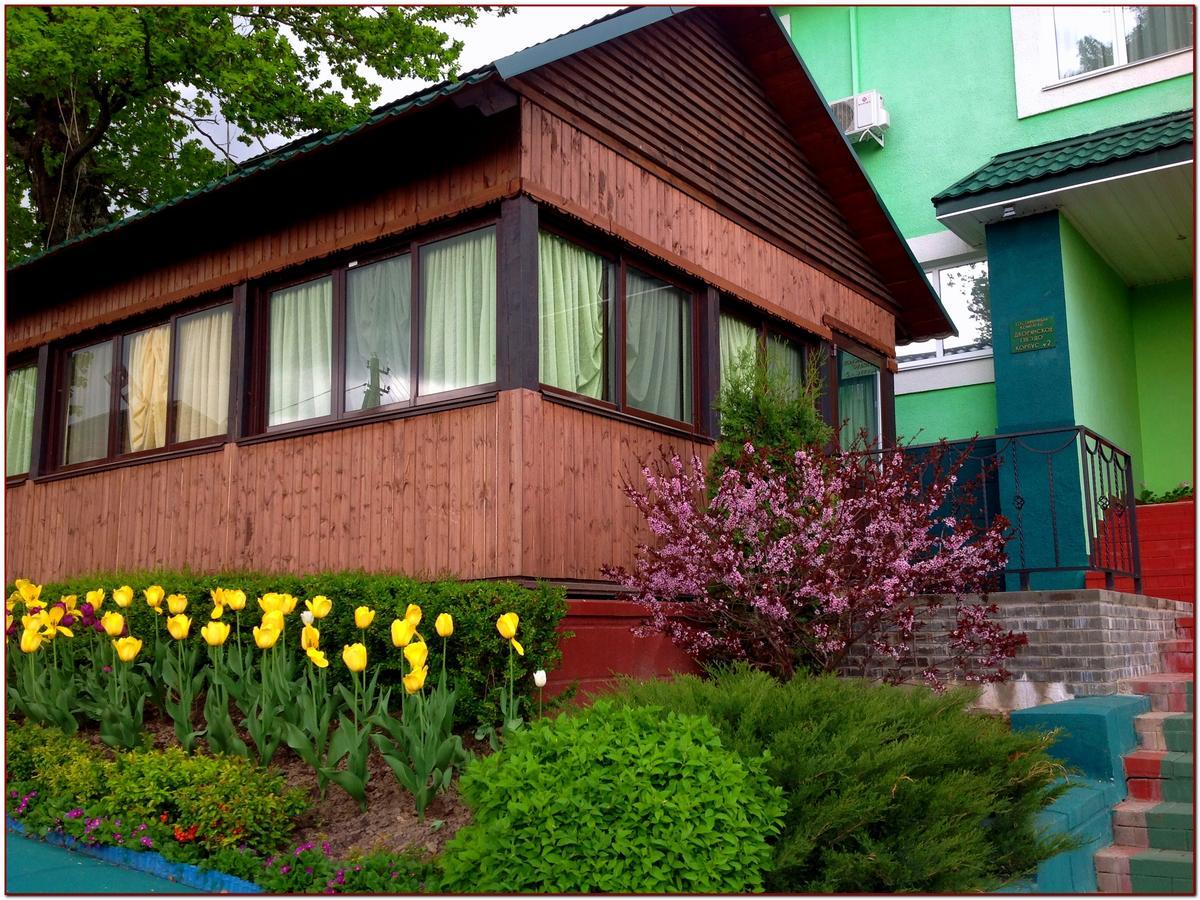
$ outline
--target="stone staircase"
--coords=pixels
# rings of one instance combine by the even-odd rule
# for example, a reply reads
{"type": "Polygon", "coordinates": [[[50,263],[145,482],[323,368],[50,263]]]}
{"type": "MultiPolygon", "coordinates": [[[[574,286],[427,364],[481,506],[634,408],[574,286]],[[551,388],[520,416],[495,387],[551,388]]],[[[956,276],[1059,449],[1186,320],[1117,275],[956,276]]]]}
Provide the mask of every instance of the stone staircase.
{"type": "Polygon", "coordinates": [[[1165,673],[1131,678],[1121,683],[1122,692],[1148,696],[1151,709],[1135,717],[1139,748],[1123,756],[1128,798],[1113,808],[1112,819],[1114,844],[1095,853],[1097,887],[1103,893],[1194,894],[1194,631],[1194,618],[1179,618],[1175,639],[1163,643],[1165,673]]]}

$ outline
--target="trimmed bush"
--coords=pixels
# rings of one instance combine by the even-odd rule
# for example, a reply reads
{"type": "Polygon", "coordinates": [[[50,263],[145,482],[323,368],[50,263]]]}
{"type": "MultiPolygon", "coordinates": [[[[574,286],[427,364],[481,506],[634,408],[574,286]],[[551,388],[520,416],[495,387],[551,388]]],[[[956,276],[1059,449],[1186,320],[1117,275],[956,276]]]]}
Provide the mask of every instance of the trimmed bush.
{"type": "Polygon", "coordinates": [[[529,730],[513,734],[499,752],[469,764],[460,782],[460,793],[475,812],[474,820],[455,835],[443,852],[440,891],[480,893],[667,893],[738,893],[762,889],[762,874],[770,859],[769,836],[776,831],[784,804],[779,791],[762,775],[762,759],[742,758],[724,747],[713,725],[703,718],[653,708],[621,709],[599,700],[588,712],[536,721],[529,730]]]}
{"type": "Polygon", "coordinates": [[[788,810],[766,878],[766,890],[789,893],[961,893],[991,890],[1033,871],[1040,862],[1069,847],[1066,839],[1040,836],[1034,816],[1066,790],[1063,767],[1045,753],[1054,737],[1012,732],[1004,720],[964,710],[973,695],[964,689],[937,695],[923,688],[906,689],[832,677],[797,677],[785,684],[745,666],[718,672],[710,681],[688,676],[665,682],[627,682],[612,701],[634,708],[707,716],[727,745],[751,760],[769,752],[766,771],[787,797],[788,810]]]}
{"type": "MultiPolygon", "coordinates": [[[[194,616],[196,629],[205,622],[212,607],[209,590],[218,587],[243,589],[248,599],[240,620],[245,640],[261,615],[255,599],[269,592],[291,593],[302,601],[322,594],[334,602],[333,613],[319,623],[322,647],[334,662],[329,671],[332,677],[349,685],[349,672],[340,664],[341,646],[363,639],[353,620],[354,608],[364,605],[376,610],[376,618],[365,639],[372,670],[381,663],[380,683],[398,686],[405,667],[402,655],[391,643],[389,625],[413,603],[420,605],[425,615],[420,628],[429,645],[431,670],[440,670],[442,645],[433,628],[433,619],[443,611],[454,616],[455,632],[447,644],[447,671],[460,688],[455,717],[460,725],[498,721],[500,692],[507,681],[508,651],[494,624],[500,614],[512,611],[520,616],[519,638],[527,653],[513,661],[519,690],[532,696],[532,671],[552,671],[561,659],[556,630],[567,610],[564,591],[543,584],[531,589],[508,582],[423,582],[399,576],[349,572],[299,576],[233,572],[208,575],[171,571],[101,573],[43,585],[42,600],[51,604],[64,594],[75,594],[82,603],[88,591],[102,586],[108,594],[103,610],[116,609],[111,599],[111,590],[127,583],[136,590],[133,604],[123,612],[133,633],[145,639],[164,626],[144,603],[142,589],[157,583],[168,593],[181,593],[189,598],[188,614],[194,616]]],[[[153,653],[153,639],[145,641],[144,657],[153,653]]],[[[224,621],[233,621],[233,614],[227,611],[224,621]]]]}

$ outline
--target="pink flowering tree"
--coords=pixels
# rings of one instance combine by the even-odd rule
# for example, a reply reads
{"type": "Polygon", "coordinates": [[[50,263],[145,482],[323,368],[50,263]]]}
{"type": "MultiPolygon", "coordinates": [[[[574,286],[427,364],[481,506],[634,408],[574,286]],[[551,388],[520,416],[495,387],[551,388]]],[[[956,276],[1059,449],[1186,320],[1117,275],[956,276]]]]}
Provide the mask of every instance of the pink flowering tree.
{"type": "Polygon", "coordinates": [[[947,673],[968,681],[1001,682],[1011,675],[1003,666],[1028,639],[1005,630],[993,619],[996,606],[967,600],[964,595],[985,592],[1005,565],[1004,534],[1008,523],[999,516],[984,530],[963,513],[973,488],[958,481],[969,451],[951,455],[944,444],[917,460],[896,449],[877,454],[841,453],[831,457],[814,450],[796,451],[791,471],[771,467],[747,443],[742,461],[719,474],[711,502],[706,500],[705,472],[700,460],[671,457],[657,467],[643,466],[646,490],[627,483],[624,490],[657,539],[654,546],[641,545],[632,571],[608,567],[604,573],[630,587],[649,613],[647,630],[663,633],[700,664],[743,660],[786,679],[799,668],[821,672],[855,671],[895,682],[919,679],[940,691],[947,673]],[[928,626],[937,610],[953,602],[949,633],[939,639],[928,626]]]}

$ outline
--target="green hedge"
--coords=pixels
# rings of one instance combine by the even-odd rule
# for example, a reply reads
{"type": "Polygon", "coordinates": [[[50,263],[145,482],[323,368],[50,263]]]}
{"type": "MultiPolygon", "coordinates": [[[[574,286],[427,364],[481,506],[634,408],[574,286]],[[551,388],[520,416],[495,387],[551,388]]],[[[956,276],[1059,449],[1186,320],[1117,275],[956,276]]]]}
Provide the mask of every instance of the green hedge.
{"type": "MultiPolygon", "coordinates": [[[[518,690],[531,697],[534,691],[531,674],[539,668],[551,673],[561,660],[556,629],[567,611],[564,591],[544,584],[531,589],[507,582],[418,581],[401,576],[348,572],[296,576],[238,572],[199,574],[181,571],[105,572],[43,585],[42,599],[50,604],[63,595],[75,594],[82,604],[88,591],[102,586],[107,591],[104,610],[117,609],[111,598],[112,589],[127,584],[135,589],[135,601],[125,612],[131,632],[144,639],[154,634],[156,615],[146,606],[141,590],[156,583],[167,592],[187,595],[195,633],[205,623],[212,608],[209,590],[218,587],[244,590],[248,599],[240,618],[244,641],[261,614],[255,598],[272,591],[292,594],[301,601],[288,626],[295,635],[300,629],[298,615],[305,599],[324,594],[334,602],[333,612],[320,623],[321,645],[331,663],[329,673],[349,683],[348,673],[340,659],[343,645],[361,640],[361,633],[354,625],[354,608],[364,605],[376,610],[376,619],[365,637],[371,669],[382,664],[380,682],[399,686],[405,664],[401,652],[390,643],[390,622],[403,615],[409,603],[421,605],[424,615],[419,631],[429,644],[431,674],[440,670],[442,642],[434,630],[434,618],[443,611],[453,615],[455,635],[447,642],[447,671],[460,690],[456,713],[459,724],[498,721],[500,688],[506,683],[509,657],[508,644],[496,632],[495,621],[500,614],[513,611],[521,617],[518,635],[526,656],[514,658],[518,690]]],[[[144,652],[152,652],[154,640],[147,640],[144,652]]],[[[233,621],[227,610],[224,621],[233,621]]]]}

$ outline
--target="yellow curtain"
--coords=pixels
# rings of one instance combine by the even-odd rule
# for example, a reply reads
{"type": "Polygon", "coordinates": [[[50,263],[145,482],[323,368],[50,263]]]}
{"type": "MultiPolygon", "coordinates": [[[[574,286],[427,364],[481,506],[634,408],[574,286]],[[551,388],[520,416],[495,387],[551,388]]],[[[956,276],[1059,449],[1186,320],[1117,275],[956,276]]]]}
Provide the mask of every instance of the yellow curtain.
{"type": "Polygon", "coordinates": [[[229,384],[231,365],[231,335],[232,307],[224,306],[179,318],[176,363],[176,441],[183,442],[228,433],[229,384]]]}
{"type": "Polygon", "coordinates": [[[128,336],[125,341],[125,363],[127,382],[126,437],[124,449],[129,452],[165,447],[167,408],[170,340],[170,325],[164,325],[128,336]]]}

